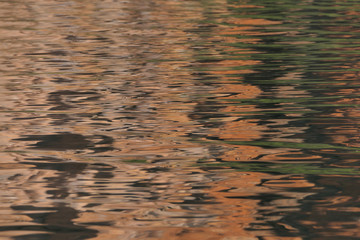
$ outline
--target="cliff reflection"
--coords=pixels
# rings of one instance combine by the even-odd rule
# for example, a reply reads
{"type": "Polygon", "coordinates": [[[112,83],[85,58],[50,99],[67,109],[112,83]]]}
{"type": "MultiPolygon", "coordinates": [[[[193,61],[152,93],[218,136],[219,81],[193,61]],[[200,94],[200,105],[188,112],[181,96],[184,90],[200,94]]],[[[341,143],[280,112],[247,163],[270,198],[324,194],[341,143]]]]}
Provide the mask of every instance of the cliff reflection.
{"type": "Polygon", "coordinates": [[[340,7],[331,1],[317,5],[312,1],[296,3],[289,1],[165,1],[161,0],[145,1],[28,1],[24,2],[0,2],[0,45],[1,99],[0,174],[1,180],[0,239],[190,239],[274,239],[287,240],[335,238],[353,239],[358,237],[358,205],[355,170],[358,165],[356,76],[358,62],[352,42],[341,41],[357,34],[357,27],[351,22],[356,16],[350,3],[340,7]],[[324,25],[324,18],[343,26],[347,21],[346,29],[324,25]],[[313,15],[314,9],[319,10],[319,17],[313,15]]]}

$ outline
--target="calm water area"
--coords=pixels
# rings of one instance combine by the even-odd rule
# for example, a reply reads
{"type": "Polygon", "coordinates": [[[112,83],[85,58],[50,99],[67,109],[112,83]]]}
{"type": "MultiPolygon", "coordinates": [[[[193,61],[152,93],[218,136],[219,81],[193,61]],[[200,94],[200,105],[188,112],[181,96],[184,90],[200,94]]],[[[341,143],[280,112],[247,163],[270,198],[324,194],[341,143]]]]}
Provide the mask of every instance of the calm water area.
{"type": "Polygon", "coordinates": [[[360,240],[360,2],[355,0],[38,0],[0,0],[0,240],[293,240],[360,240]]]}

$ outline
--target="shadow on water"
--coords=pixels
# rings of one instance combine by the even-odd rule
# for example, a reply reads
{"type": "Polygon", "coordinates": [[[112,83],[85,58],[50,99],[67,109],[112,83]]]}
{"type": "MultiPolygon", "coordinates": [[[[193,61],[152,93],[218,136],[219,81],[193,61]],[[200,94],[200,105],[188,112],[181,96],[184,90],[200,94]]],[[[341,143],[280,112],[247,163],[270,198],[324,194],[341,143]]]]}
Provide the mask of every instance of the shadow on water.
{"type": "Polygon", "coordinates": [[[256,0],[166,1],[162,0],[144,1],[79,1],[0,1],[0,80],[0,131],[0,188],[0,235],[0,239],[93,239],[210,239],[256,239],[261,240],[338,239],[351,240],[360,238],[359,213],[359,125],[358,72],[359,28],[357,23],[360,7],[356,1],[264,1],[256,0]]]}
{"type": "MultiPolygon", "coordinates": [[[[97,231],[82,226],[76,225],[72,221],[78,217],[78,211],[67,204],[60,199],[66,199],[70,194],[67,184],[69,184],[68,179],[75,177],[79,174],[86,168],[87,164],[83,163],[70,162],[66,163],[58,159],[45,159],[41,158],[37,159],[25,159],[28,160],[20,163],[30,164],[39,171],[55,171],[58,173],[54,176],[44,178],[46,181],[44,188],[48,189],[46,192],[48,198],[54,201],[59,200],[50,206],[43,206],[32,201],[22,204],[11,204],[10,208],[17,215],[22,215],[27,217],[33,224],[30,225],[26,223],[21,224],[21,221],[16,225],[0,227],[0,232],[9,232],[20,233],[20,236],[14,236],[14,239],[70,239],[89,239],[97,236],[97,231]]],[[[28,196],[36,196],[36,190],[26,189],[25,191],[28,196]]],[[[22,178],[22,174],[17,174],[7,179],[15,181],[22,178]]],[[[39,177],[32,174],[29,179],[39,177]]]]}

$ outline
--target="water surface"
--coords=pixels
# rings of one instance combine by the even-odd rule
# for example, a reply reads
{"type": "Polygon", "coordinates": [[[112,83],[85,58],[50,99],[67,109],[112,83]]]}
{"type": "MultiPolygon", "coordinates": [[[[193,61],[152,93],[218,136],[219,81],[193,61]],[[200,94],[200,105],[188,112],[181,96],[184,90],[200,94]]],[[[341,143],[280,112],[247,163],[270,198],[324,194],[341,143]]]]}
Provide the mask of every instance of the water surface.
{"type": "Polygon", "coordinates": [[[360,149],[359,127],[360,109],[359,91],[360,7],[357,1],[329,1],[251,0],[247,1],[199,0],[178,1],[174,0],[90,1],[41,0],[0,1],[0,117],[0,175],[1,181],[0,240],[122,239],[291,240],[310,239],[360,239],[359,163],[360,149]]]}

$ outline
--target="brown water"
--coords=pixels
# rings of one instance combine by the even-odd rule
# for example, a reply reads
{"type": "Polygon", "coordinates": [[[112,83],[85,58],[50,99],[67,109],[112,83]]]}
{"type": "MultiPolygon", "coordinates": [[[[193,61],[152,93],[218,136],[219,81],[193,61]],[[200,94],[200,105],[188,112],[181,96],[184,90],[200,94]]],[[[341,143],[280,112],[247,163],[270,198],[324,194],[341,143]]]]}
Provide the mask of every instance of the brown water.
{"type": "Polygon", "coordinates": [[[106,240],[126,239],[243,240],[360,239],[359,163],[360,151],[359,119],[360,5],[357,1],[329,1],[251,0],[247,1],[199,0],[133,0],[129,1],[105,0],[36,0],[12,1],[2,0],[0,4],[0,109],[1,115],[0,160],[0,240],[75,240],[79,239],[106,240]]]}

